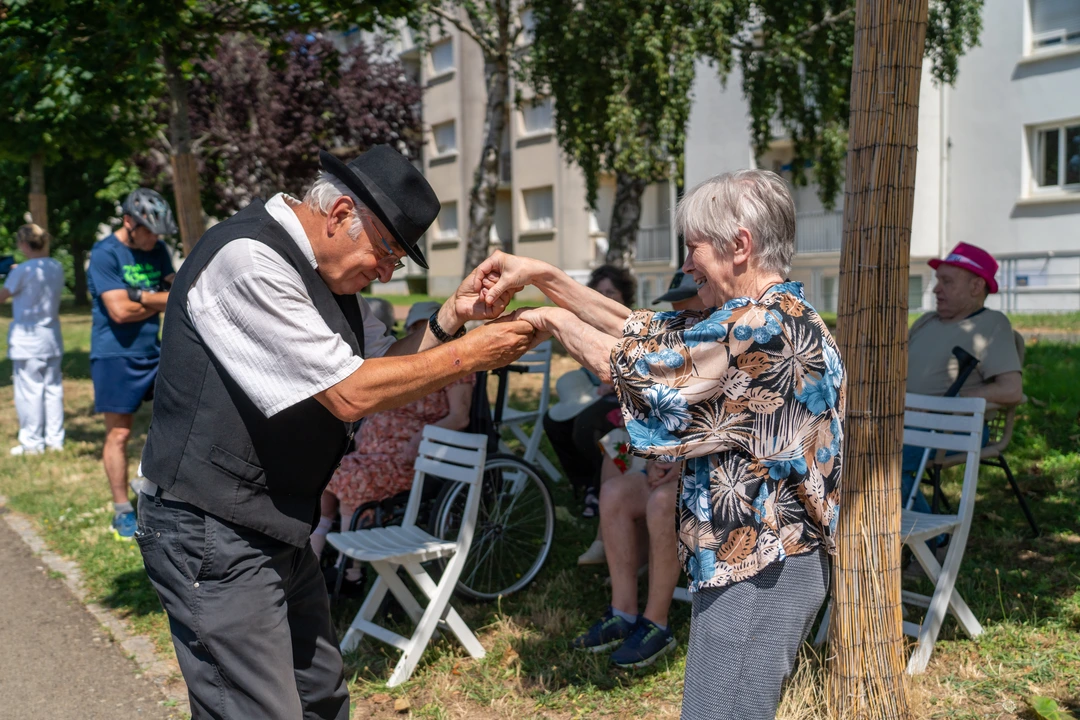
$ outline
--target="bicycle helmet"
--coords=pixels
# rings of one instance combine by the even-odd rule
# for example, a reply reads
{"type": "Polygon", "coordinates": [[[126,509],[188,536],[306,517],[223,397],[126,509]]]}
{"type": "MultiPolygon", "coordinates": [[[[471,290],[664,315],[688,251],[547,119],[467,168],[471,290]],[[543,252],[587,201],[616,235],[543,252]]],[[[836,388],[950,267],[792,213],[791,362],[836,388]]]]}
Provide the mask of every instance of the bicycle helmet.
{"type": "Polygon", "coordinates": [[[129,194],[125,199],[122,205],[123,213],[129,216],[137,223],[146,227],[153,233],[157,235],[168,235],[177,233],[177,227],[171,210],[168,204],[162,196],[154,190],[146,188],[138,188],[129,194]]]}

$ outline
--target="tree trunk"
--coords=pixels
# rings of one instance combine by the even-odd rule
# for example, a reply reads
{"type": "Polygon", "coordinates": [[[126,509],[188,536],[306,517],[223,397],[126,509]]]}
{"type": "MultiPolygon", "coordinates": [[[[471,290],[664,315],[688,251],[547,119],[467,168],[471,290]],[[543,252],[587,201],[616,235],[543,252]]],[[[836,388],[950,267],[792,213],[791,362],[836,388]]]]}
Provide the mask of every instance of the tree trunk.
{"type": "Polygon", "coordinates": [[[605,259],[606,263],[622,267],[631,267],[634,256],[642,206],[640,201],[648,182],[619,171],[616,175],[616,188],[608,237],[608,248],[605,259]]]}
{"type": "Polygon", "coordinates": [[[910,717],[900,599],[900,478],[905,382],[907,371],[907,304],[911,226],[914,198],[920,81],[928,11],[928,0],[858,0],[851,91],[850,135],[847,156],[844,226],[838,320],[840,349],[849,375],[843,487],[837,542],[827,688],[830,705],[838,718],[881,720],[910,717]]]}
{"type": "Polygon", "coordinates": [[[31,156],[30,166],[29,210],[33,222],[43,229],[48,230],[47,203],[45,184],[45,158],[43,153],[37,153],[31,156]]]}
{"type": "Polygon", "coordinates": [[[469,228],[464,271],[467,275],[488,256],[491,229],[495,215],[497,189],[500,181],[499,164],[500,154],[507,121],[507,101],[509,90],[510,58],[509,0],[495,0],[496,34],[499,45],[493,57],[485,57],[485,80],[487,95],[484,126],[484,142],[479,163],[474,172],[469,204],[469,228]]]}
{"type": "Polygon", "coordinates": [[[506,125],[506,105],[509,83],[509,58],[501,62],[491,63],[486,70],[487,104],[485,113],[484,140],[480,161],[474,173],[473,184],[470,193],[470,210],[468,240],[464,271],[467,275],[488,256],[491,226],[494,222],[497,190],[499,183],[499,157],[506,125]]]}
{"type": "Polygon", "coordinates": [[[172,170],[177,220],[186,257],[205,230],[196,160],[191,149],[191,131],[188,110],[188,83],[177,63],[174,50],[167,45],[163,49],[163,57],[170,98],[170,158],[172,170]]]}
{"type": "Polygon", "coordinates": [[[85,307],[89,305],[86,272],[85,266],[86,258],[86,252],[81,242],[72,238],[71,251],[73,263],[74,283],[73,293],[75,305],[79,307],[85,307]]]}

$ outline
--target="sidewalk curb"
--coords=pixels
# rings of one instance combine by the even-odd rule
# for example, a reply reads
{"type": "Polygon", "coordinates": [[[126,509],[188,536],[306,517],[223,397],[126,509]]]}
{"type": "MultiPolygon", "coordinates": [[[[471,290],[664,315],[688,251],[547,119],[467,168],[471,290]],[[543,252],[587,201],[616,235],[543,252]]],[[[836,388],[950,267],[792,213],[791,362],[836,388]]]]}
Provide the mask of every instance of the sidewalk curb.
{"type": "Polygon", "coordinates": [[[31,519],[8,508],[6,498],[0,494],[0,516],[9,527],[16,532],[47,568],[62,575],[63,582],[69,590],[110,634],[115,642],[135,661],[141,674],[156,685],[168,701],[176,702],[174,709],[190,715],[187,690],[175,659],[160,657],[148,637],[131,633],[125,621],[101,605],[87,600],[87,594],[83,586],[81,571],[76,563],[51,551],[38,533],[31,519]]]}

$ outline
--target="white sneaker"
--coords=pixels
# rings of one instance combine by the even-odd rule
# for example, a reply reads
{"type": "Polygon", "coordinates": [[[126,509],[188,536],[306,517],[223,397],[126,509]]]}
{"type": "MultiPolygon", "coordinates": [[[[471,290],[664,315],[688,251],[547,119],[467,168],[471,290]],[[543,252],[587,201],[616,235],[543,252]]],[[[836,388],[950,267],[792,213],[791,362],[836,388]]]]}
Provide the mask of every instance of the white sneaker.
{"type": "Polygon", "coordinates": [[[583,565],[606,564],[606,556],[604,548],[604,544],[602,540],[594,540],[587,550],[578,558],[577,565],[583,565]]]}
{"type": "Polygon", "coordinates": [[[10,453],[13,456],[36,455],[43,454],[44,450],[31,448],[22,445],[18,445],[11,448],[10,453]]]}

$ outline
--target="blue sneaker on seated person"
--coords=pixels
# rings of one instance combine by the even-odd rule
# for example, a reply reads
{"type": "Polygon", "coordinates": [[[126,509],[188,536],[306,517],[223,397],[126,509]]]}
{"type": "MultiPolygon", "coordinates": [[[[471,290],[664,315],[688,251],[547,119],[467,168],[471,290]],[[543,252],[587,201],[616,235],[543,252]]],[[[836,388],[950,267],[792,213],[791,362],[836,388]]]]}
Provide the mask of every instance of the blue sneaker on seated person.
{"type": "Polygon", "coordinates": [[[611,662],[615,665],[622,668],[641,668],[648,667],[675,648],[677,643],[669,627],[664,629],[644,617],[640,617],[634,631],[611,656],[611,662]]]}
{"type": "Polygon", "coordinates": [[[610,606],[602,618],[598,621],[585,633],[572,640],[572,648],[596,653],[602,652],[618,645],[631,635],[638,623],[632,623],[614,614],[610,606]]]}

